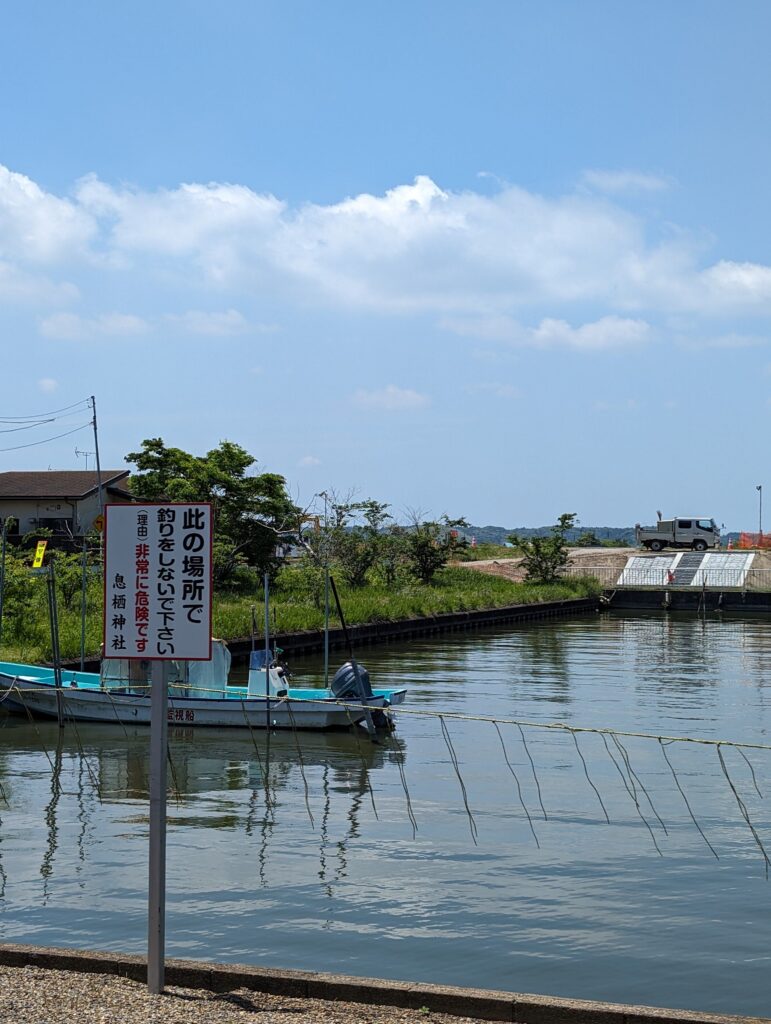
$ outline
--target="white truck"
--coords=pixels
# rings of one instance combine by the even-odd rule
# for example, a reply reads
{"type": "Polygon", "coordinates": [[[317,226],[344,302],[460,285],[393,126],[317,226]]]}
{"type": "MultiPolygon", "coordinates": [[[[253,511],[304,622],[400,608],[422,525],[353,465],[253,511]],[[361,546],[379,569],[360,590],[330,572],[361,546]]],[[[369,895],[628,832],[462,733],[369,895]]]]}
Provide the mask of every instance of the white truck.
{"type": "Polygon", "coordinates": [[[647,527],[636,524],[635,533],[637,543],[651,551],[660,551],[667,547],[672,548],[687,548],[703,552],[709,548],[719,548],[721,543],[720,530],[712,517],[679,516],[671,519],[660,519],[655,526],[647,527]]]}

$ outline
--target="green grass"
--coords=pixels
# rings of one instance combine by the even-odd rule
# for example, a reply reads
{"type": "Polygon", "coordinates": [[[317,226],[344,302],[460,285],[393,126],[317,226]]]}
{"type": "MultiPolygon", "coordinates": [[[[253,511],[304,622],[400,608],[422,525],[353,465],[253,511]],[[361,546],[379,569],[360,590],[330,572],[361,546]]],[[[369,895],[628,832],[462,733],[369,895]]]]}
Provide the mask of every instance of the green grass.
{"type": "MultiPolygon", "coordinates": [[[[506,579],[461,568],[450,567],[441,571],[431,586],[412,582],[395,589],[374,585],[356,589],[338,586],[347,622],[351,624],[377,623],[452,612],[488,609],[515,604],[530,604],[595,595],[602,589],[598,581],[587,578],[573,578],[547,585],[513,582],[506,579]]],[[[50,660],[51,655],[45,606],[41,601],[34,604],[23,617],[10,615],[4,620],[1,660],[33,663],[50,660]]],[[[294,586],[276,586],[271,597],[271,629],[279,633],[323,629],[324,608],[294,586]]],[[[225,594],[215,595],[213,615],[213,633],[225,639],[248,636],[251,628],[251,611],[254,607],[259,631],[265,618],[261,596],[225,594]]],[[[60,645],[62,658],[78,658],[80,647],[79,598],[72,609],[60,608],[60,645]]],[[[87,621],[86,652],[97,652],[101,641],[101,593],[95,586],[90,596],[87,621]]],[[[333,627],[339,624],[334,610],[331,619],[333,627]]]]}
{"type": "MultiPolygon", "coordinates": [[[[339,587],[344,614],[349,625],[383,622],[455,612],[493,608],[516,604],[528,604],[597,595],[602,587],[595,579],[573,578],[549,585],[515,583],[503,578],[459,568],[447,568],[438,575],[434,584],[428,586],[414,583],[395,591],[382,586],[372,585],[358,589],[339,587]]],[[[295,596],[287,601],[278,589],[271,599],[271,628],[277,632],[292,632],[302,630],[319,630],[323,628],[324,612],[309,599],[302,600],[295,596]]],[[[255,606],[258,628],[263,624],[264,607],[261,601],[246,597],[230,598],[219,597],[214,606],[214,627],[216,634],[225,638],[248,635],[250,631],[251,608],[255,606]]],[[[335,627],[339,622],[333,609],[332,623],[335,627]]]]}

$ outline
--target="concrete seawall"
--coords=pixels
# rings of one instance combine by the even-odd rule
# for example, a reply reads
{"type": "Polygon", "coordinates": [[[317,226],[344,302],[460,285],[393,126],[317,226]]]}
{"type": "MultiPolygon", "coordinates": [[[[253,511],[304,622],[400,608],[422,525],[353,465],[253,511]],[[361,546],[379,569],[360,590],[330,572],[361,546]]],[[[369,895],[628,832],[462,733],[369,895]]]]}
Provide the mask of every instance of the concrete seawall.
{"type": "MultiPolygon", "coordinates": [[[[221,993],[244,989],[299,999],[308,998],[431,1011],[483,1020],[516,1022],[520,1024],[735,1024],[768,1022],[768,1018],[717,1015],[699,1012],[561,998],[511,992],[361,978],[344,975],[274,969],[245,965],[223,965],[206,962],[169,959],[166,963],[166,984],[221,993]]],[[[0,946],[0,964],[7,967],[33,967],[54,970],[118,976],[141,982],[146,980],[146,958],[134,955],[8,944],[0,946]]]]}
{"type": "MultiPolygon", "coordinates": [[[[530,622],[596,612],[599,608],[599,598],[582,598],[537,604],[507,606],[498,608],[439,614],[434,616],[349,626],[349,632],[354,648],[396,641],[426,637],[496,625],[530,622]]],[[[307,631],[285,634],[276,634],[275,641],[289,654],[323,652],[324,638],[323,631],[307,631]]],[[[241,656],[246,657],[251,647],[250,638],[237,638],[227,642],[235,659],[241,656]]],[[[342,649],[345,645],[345,637],[342,629],[331,629],[329,635],[330,649],[342,649]]]]}
{"type": "MultiPolygon", "coordinates": [[[[432,616],[348,626],[354,648],[402,640],[407,640],[498,625],[530,622],[596,613],[600,606],[599,598],[591,597],[532,604],[522,604],[495,608],[439,614],[432,616]]],[[[276,634],[271,639],[289,655],[323,652],[324,642],[323,630],[276,634]]],[[[228,639],[227,643],[236,664],[246,660],[252,645],[251,638],[228,639]]],[[[329,640],[331,649],[341,649],[346,645],[342,628],[330,629],[329,640]]],[[[99,671],[99,662],[92,658],[85,663],[87,671],[99,671]]],[[[79,662],[71,660],[64,663],[66,668],[79,668],[79,662]]]]}
{"type": "Polygon", "coordinates": [[[727,590],[667,587],[663,588],[622,588],[606,590],[604,597],[605,607],[618,611],[662,611],[700,613],[705,611],[741,614],[771,615],[771,592],[752,590],[727,590]]]}

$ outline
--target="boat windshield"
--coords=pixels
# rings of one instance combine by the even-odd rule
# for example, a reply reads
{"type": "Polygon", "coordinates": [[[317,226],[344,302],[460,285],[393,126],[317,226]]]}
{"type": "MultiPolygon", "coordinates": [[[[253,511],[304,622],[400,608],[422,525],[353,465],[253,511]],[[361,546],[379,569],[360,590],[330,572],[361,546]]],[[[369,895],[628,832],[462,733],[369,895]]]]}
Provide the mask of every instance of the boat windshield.
{"type": "MultiPolygon", "coordinates": [[[[117,688],[135,690],[146,693],[151,683],[152,661],[146,660],[103,658],[101,665],[100,677],[102,687],[113,689],[117,688]]],[[[186,683],[187,663],[182,661],[169,661],[171,683],[186,683]]]]}
{"type": "Polygon", "coordinates": [[[258,650],[253,650],[250,655],[250,669],[264,669],[272,666],[274,659],[272,652],[262,649],[258,650]]]}
{"type": "MultiPolygon", "coordinates": [[[[222,640],[212,638],[211,659],[204,661],[171,660],[167,662],[169,669],[170,697],[208,697],[217,696],[227,691],[227,681],[231,663],[230,651],[222,640]]],[[[100,678],[102,688],[149,694],[151,682],[152,663],[150,659],[143,660],[102,658],[100,678]]]]}

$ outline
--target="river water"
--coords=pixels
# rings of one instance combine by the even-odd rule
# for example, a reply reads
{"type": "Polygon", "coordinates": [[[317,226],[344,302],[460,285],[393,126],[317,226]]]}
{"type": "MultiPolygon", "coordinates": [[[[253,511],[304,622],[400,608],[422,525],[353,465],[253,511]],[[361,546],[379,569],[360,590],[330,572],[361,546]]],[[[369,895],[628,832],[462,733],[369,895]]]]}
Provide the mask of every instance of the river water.
{"type": "MultiPolygon", "coordinates": [[[[727,778],[715,747],[622,737],[620,748],[600,735],[505,725],[445,718],[401,714],[393,742],[374,747],[363,737],[301,735],[273,735],[268,753],[264,734],[170,729],[175,795],[169,802],[167,951],[169,955],[738,1013],[768,1014],[771,892],[760,848],[736,802],[739,796],[760,842],[770,843],[771,759],[768,751],[747,751],[762,799],[746,761],[734,747],[721,747],[727,778]],[[418,830],[413,836],[405,789],[418,830]]],[[[362,658],[378,685],[408,685],[407,709],[771,744],[771,690],[766,670],[771,639],[764,621],[604,615],[367,650],[362,658]]],[[[6,941],[144,952],[146,927],[147,733],[114,726],[68,726],[60,740],[56,725],[0,716],[0,775],[8,806],[0,802],[0,937],[6,941]]],[[[297,681],[319,675],[319,659],[305,659],[294,664],[297,681]]]]}

